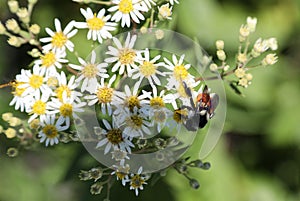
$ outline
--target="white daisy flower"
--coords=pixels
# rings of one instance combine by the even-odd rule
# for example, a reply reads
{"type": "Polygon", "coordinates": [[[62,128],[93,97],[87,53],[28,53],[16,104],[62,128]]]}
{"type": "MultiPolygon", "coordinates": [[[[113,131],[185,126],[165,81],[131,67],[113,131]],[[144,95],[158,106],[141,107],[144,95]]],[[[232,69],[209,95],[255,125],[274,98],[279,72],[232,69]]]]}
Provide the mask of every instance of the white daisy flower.
{"type": "Polygon", "coordinates": [[[71,76],[69,80],[68,81],[66,75],[62,70],[60,74],[56,74],[56,76],[58,83],[54,90],[54,96],[60,100],[62,103],[63,101],[63,94],[66,93],[67,98],[71,98],[75,100],[76,102],[80,102],[80,98],[78,98],[82,96],[82,93],[79,92],[75,89],[78,87],[78,83],[76,82],[75,81],[75,75],[71,76]]]}
{"type": "Polygon", "coordinates": [[[45,52],[50,52],[48,51],[53,50],[55,52],[60,51],[64,52],[66,48],[70,51],[72,52],[74,48],[74,45],[69,39],[74,36],[77,32],[79,30],[73,29],[75,30],[72,30],[75,21],[72,21],[68,23],[68,24],[62,32],[62,30],[60,21],[57,19],[54,20],[55,26],[55,32],[48,28],[45,29],[46,31],[50,36],[51,37],[42,38],[39,40],[43,43],[50,43],[42,47],[45,52]]]}
{"type": "Polygon", "coordinates": [[[65,93],[63,93],[63,97],[62,101],[56,98],[52,98],[52,99],[49,103],[48,101],[49,114],[55,114],[59,113],[60,117],[59,115],[58,121],[66,122],[65,123],[69,128],[70,124],[70,119],[73,118],[79,118],[76,112],[84,112],[84,111],[83,107],[87,104],[84,102],[75,103],[73,98],[67,98],[67,94],[65,93]]]}
{"type": "Polygon", "coordinates": [[[135,109],[133,108],[137,108],[139,109],[144,104],[145,106],[146,101],[143,99],[147,98],[148,95],[144,93],[145,94],[138,95],[139,85],[139,83],[138,83],[136,84],[135,84],[132,93],[128,85],[124,85],[126,86],[124,88],[125,92],[122,92],[116,91],[116,96],[120,97],[118,98],[120,99],[116,99],[113,103],[117,108],[114,113],[116,114],[120,113],[119,110],[121,109],[123,112],[124,107],[128,108],[131,112],[135,109]]]}
{"type": "Polygon", "coordinates": [[[107,85],[102,78],[100,81],[100,84],[97,84],[97,87],[95,91],[90,95],[86,95],[84,98],[88,100],[88,105],[91,106],[97,103],[100,104],[102,113],[105,114],[111,115],[112,113],[112,104],[117,100],[121,101],[119,100],[121,99],[117,97],[116,94],[117,93],[115,89],[111,87],[116,78],[116,77],[115,73],[110,79],[107,85]]]}
{"type": "Polygon", "coordinates": [[[13,88],[12,93],[14,97],[13,98],[9,104],[10,106],[15,105],[15,110],[19,110],[19,108],[21,112],[25,112],[24,111],[28,106],[31,101],[32,101],[33,97],[31,96],[25,96],[23,95],[26,88],[21,87],[19,86],[23,84],[19,82],[15,82],[13,85],[13,88]]]}
{"type": "Polygon", "coordinates": [[[47,77],[55,75],[57,72],[56,68],[60,69],[62,68],[62,64],[60,63],[67,63],[68,61],[67,59],[63,59],[66,55],[66,53],[64,52],[56,51],[58,52],[49,51],[40,56],[40,59],[36,60],[33,64],[37,65],[45,71],[45,76],[47,77]]]}
{"type": "Polygon", "coordinates": [[[47,84],[46,85],[47,79],[44,74],[45,72],[37,65],[33,67],[32,72],[30,70],[26,70],[22,69],[20,74],[16,76],[16,81],[21,84],[20,85],[19,87],[21,88],[25,88],[25,91],[23,92],[23,96],[27,96],[28,95],[32,96],[36,96],[41,93],[44,94],[49,94],[49,95],[53,92],[47,84]]]}
{"type": "Polygon", "coordinates": [[[123,186],[125,186],[127,181],[129,180],[129,172],[130,168],[129,164],[124,165],[125,160],[122,160],[120,163],[120,165],[113,165],[113,169],[114,169],[116,170],[112,172],[111,175],[115,175],[117,176],[117,180],[121,180],[123,186]]]}
{"type": "Polygon", "coordinates": [[[136,195],[137,196],[138,196],[139,190],[143,190],[143,185],[147,184],[146,179],[146,177],[142,175],[143,169],[141,166],[138,170],[137,174],[131,174],[129,179],[125,182],[130,182],[130,190],[134,190],[136,195]]]}
{"type": "Polygon", "coordinates": [[[158,70],[159,67],[164,66],[164,63],[162,62],[156,63],[160,58],[162,56],[158,55],[150,60],[150,53],[148,49],[142,52],[144,52],[144,57],[141,56],[141,53],[139,56],[140,58],[138,62],[140,64],[137,68],[137,66],[133,66],[133,69],[130,74],[132,74],[132,79],[136,79],[139,78],[139,81],[138,81],[140,84],[145,77],[149,82],[152,88],[156,88],[155,84],[156,85],[161,85],[161,82],[157,75],[164,76],[166,75],[162,72],[158,70]]]}
{"type": "Polygon", "coordinates": [[[125,134],[119,127],[113,119],[112,124],[112,125],[109,124],[107,120],[103,119],[102,121],[106,129],[102,129],[102,135],[104,135],[104,138],[97,143],[96,148],[103,147],[105,144],[104,154],[106,154],[111,150],[109,149],[113,148],[113,150],[120,150],[125,151],[129,153],[131,153],[131,148],[135,146],[134,145],[131,141],[131,140],[132,139],[125,135],[125,134]]]}
{"type": "Polygon", "coordinates": [[[110,50],[105,53],[112,56],[110,57],[105,59],[105,62],[110,63],[115,63],[113,67],[112,68],[112,72],[115,72],[119,70],[119,74],[123,74],[125,70],[125,66],[128,74],[130,75],[131,69],[133,67],[137,67],[135,63],[136,62],[137,62],[139,58],[138,56],[139,52],[133,49],[133,47],[137,38],[137,35],[130,36],[130,33],[128,33],[124,46],[122,46],[121,42],[116,38],[114,37],[112,38],[117,48],[110,46],[108,46],[108,50],[110,50]]]}
{"type": "Polygon", "coordinates": [[[29,119],[28,120],[29,123],[33,120],[37,118],[39,118],[40,121],[45,121],[49,112],[48,104],[49,94],[45,94],[43,93],[41,97],[39,93],[35,95],[30,103],[28,108],[26,108],[26,112],[30,115],[31,115],[29,119]]]}
{"type": "Polygon", "coordinates": [[[113,4],[117,4],[108,9],[109,12],[115,12],[115,14],[113,15],[111,20],[114,21],[118,22],[121,21],[121,25],[123,28],[126,24],[127,27],[130,27],[131,20],[132,20],[136,23],[140,23],[140,20],[145,20],[145,17],[140,13],[143,12],[147,12],[148,10],[148,8],[143,6],[140,4],[140,0],[112,0],[113,4]]]}
{"type": "Polygon", "coordinates": [[[188,69],[192,66],[189,64],[183,64],[185,55],[182,55],[179,60],[177,58],[173,53],[172,58],[172,62],[170,61],[166,58],[164,58],[166,68],[172,72],[166,72],[166,74],[170,76],[167,80],[168,80],[166,87],[169,91],[171,89],[175,89],[180,85],[181,85],[183,81],[187,82],[191,82],[194,80],[194,76],[191,75],[188,71],[188,69]]]}
{"type": "MultiPolygon", "coordinates": [[[[135,107],[133,111],[129,111],[129,109],[128,108],[120,107],[121,108],[117,109],[118,113],[114,114],[116,115],[115,117],[117,122],[119,126],[125,127],[123,132],[128,136],[132,138],[135,137],[144,137],[144,134],[150,135],[154,133],[149,129],[154,125],[150,124],[152,123],[147,119],[150,118],[143,113],[139,111],[137,107],[135,107]]],[[[143,108],[140,109],[143,110],[143,108]]]]}
{"type": "Polygon", "coordinates": [[[78,59],[81,65],[82,66],[71,64],[68,65],[75,70],[79,70],[79,76],[76,80],[76,82],[82,82],[81,88],[81,92],[88,91],[92,93],[96,90],[97,84],[98,83],[97,78],[108,78],[109,76],[106,72],[107,63],[100,63],[100,64],[96,62],[96,52],[92,51],[91,55],[91,59],[90,62],[86,62],[86,61],[79,57],[78,59]]]}
{"type": "Polygon", "coordinates": [[[60,120],[57,120],[55,123],[55,115],[50,115],[42,121],[40,123],[42,127],[42,130],[38,132],[38,137],[40,137],[40,143],[46,142],[45,143],[46,147],[47,146],[50,144],[51,146],[59,143],[59,132],[69,129],[68,128],[67,126],[62,126],[62,125],[64,122],[60,120]]]}
{"type": "Polygon", "coordinates": [[[117,24],[112,22],[108,22],[108,21],[111,17],[111,15],[109,15],[105,16],[105,10],[104,8],[99,11],[97,15],[93,13],[93,12],[89,7],[85,10],[81,8],[80,10],[82,14],[85,18],[87,22],[75,22],[74,25],[75,27],[80,29],[84,29],[88,28],[89,30],[87,36],[88,40],[92,39],[94,41],[98,40],[99,44],[103,42],[103,39],[111,38],[112,34],[110,32],[115,30],[117,25],[117,24]]]}

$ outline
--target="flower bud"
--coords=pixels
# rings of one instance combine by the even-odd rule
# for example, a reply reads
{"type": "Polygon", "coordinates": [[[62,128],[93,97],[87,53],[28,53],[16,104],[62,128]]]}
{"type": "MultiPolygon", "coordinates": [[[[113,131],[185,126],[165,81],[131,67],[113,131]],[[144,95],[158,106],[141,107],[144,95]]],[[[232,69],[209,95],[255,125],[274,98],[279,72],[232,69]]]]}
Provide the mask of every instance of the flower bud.
{"type": "Polygon", "coordinates": [[[28,0],[28,3],[31,4],[36,4],[38,0],[28,0]]]}
{"type": "Polygon", "coordinates": [[[156,32],[155,30],[155,35],[157,40],[160,40],[164,38],[164,31],[162,30],[157,30],[156,32]]]}
{"type": "Polygon", "coordinates": [[[37,58],[41,56],[41,55],[40,51],[36,48],[33,48],[31,51],[27,52],[28,54],[34,58],[37,58]]]}
{"type": "Polygon", "coordinates": [[[210,66],[210,70],[213,72],[217,71],[218,70],[218,66],[214,63],[213,62],[210,66]]]}
{"type": "Polygon", "coordinates": [[[202,169],[206,170],[210,169],[211,166],[209,162],[204,162],[202,168],[202,169]]]}
{"type": "Polygon", "coordinates": [[[199,182],[195,179],[190,179],[189,183],[192,188],[197,189],[201,186],[200,185],[199,182]]]}
{"type": "Polygon", "coordinates": [[[8,128],[8,129],[4,131],[4,132],[6,136],[6,137],[10,139],[10,138],[14,138],[16,135],[16,130],[12,128],[8,128]]]}
{"type": "Polygon", "coordinates": [[[249,28],[247,26],[243,25],[240,27],[240,32],[239,30],[240,34],[240,37],[247,38],[249,36],[250,32],[249,28]]]}
{"type": "Polygon", "coordinates": [[[140,30],[140,31],[142,34],[146,34],[148,30],[145,26],[142,26],[140,30]]]}
{"type": "Polygon", "coordinates": [[[237,68],[234,72],[236,76],[236,77],[241,78],[245,76],[245,72],[244,68],[237,68]]]}
{"type": "Polygon", "coordinates": [[[169,3],[168,3],[166,4],[165,4],[158,8],[159,10],[159,18],[162,19],[171,19],[172,11],[172,7],[169,7],[169,3]]]}
{"type": "Polygon", "coordinates": [[[271,65],[275,64],[278,60],[278,56],[277,58],[276,54],[268,54],[262,61],[262,65],[264,66],[271,65]]]}
{"type": "Polygon", "coordinates": [[[17,21],[14,19],[10,19],[6,21],[6,25],[7,29],[13,32],[14,33],[18,34],[21,30],[19,26],[17,21]]]}
{"type": "Polygon", "coordinates": [[[30,18],[27,8],[21,8],[16,12],[18,13],[16,13],[19,18],[22,22],[26,24],[30,22],[30,18]]]}
{"type": "Polygon", "coordinates": [[[100,182],[96,182],[98,183],[94,183],[91,187],[90,190],[91,194],[95,195],[100,194],[103,188],[103,186],[100,182]]]}
{"type": "Polygon", "coordinates": [[[224,61],[226,60],[226,55],[224,51],[222,50],[218,50],[217,52],[217,56],[219,60],[224,61]]]}
{"type": "Polygon", "coordinates": [[[242,53],[241,53],[237,56],[237,60],[241,63],[245,64],[246,63],[248,59],[246,54],[242,53]]]}
{"type": "Polygon", "coordinates": [[[22,120],[16,117],[12,117],[11,119],[10,117],[9,124],[10,126],[14,127],[18,126],[22,124],[22,120]]]}
{"type": "Polygon", "coordinates": [[[94,168],[89,171],[92,179],[94,179],[95,182],[102,177],[103,173],[103,170],[100,168],[94,168]]]}
{"type": "Polygon", "coordinates": [[[6,29],[2,23],[1,21],[0,24],[0,35],[4,34],[6,31],[6,29]]]}
{"type": "Polygon", "coordinates": [[[219,50],[223,50],[224,48],[224,41],[222,40],[217,40],[216,43],[216,48],[219,50]]]}
{"type": "Polygon", "coordinates": [[[7,41],[9,45],[16,47],[20,47],[22,44],[20,38],[19,38],[15,36],[11,36],[7,41]]]}
{"type": "Polygon", "coordinates": [[[18,154],[18,149],[13,147],[10,147],[9,149],[8,147],[7,154],[9,157],[16,157],[18,154]]]}
{"type": "Polygon", "coordinates": [[[269,38],[267,41],[268,47],[272,50],[274,51],[278,49],[278,45],[277,40],[276,38],[269,38]]]}
{"type": "Polygon", "coordinates": [[[91,178],[91,173],[88,171],[81,170],[79,174],[79,179],[85,181],[92,179],[91,178]]]}
{"type": "Polygon", "coordinates": [[[29,29],[31,33],[35,34],[36,35],[40,33],[40,26],[36,24],[32,24],[34,25],[31,25],[29,29]]]}
{"type": "Polygon", "coordinates": [[[228,71],[230,67],[229,65],[225,65],[223,69],[224,71],[228,71]]]}
{"type": "Polygon", "coordinates": [[[19,7],[18,1],[14,0],[9,0],[8,3],[9,9],[11,13],[16,13],[18,11],[19,7]]]}
{"type": "Polygon", "coordinates": [[[248,27],[250,32],[254,32],[256,28],[257,20],[257,18],[247,17],[247,27],[248,27]]]}
{"type": "Polygon", "coordinates": [[[7,112],[2,114],[2,119],[7,122],[13,117],[13,114],[11,112],[7,112]]]}

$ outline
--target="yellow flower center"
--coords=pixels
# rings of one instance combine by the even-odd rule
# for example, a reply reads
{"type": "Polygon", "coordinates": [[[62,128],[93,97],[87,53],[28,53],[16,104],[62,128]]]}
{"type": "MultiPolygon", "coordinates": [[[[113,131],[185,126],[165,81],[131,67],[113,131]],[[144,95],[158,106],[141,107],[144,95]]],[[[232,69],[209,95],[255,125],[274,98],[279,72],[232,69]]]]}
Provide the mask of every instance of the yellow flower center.
{"type": "Polygon", "coordinates": [[[36,89],[40,88],[43,83],[43,77],[38,75],[32,75],[29,80],[29,85],[34,89],[36,89]]]}
{"type": "Polygon", "coordinates": [[[152,98],[150,101],[150,106],[153,107],[164,107],[165,105],[165,103],[164,103],[162,98],[160,97],[154,97],[156,98],[152,98]]]}
{"type": "Polygon", "coordinates": [[[133,12],[133,7],[132,0],[121,0],[119,4],[119,11],[123,13],[123,14],[127,14],[131,12],[132,10],[133,12]]]}
{"type": "Polygon", "coordinates": [[[51,42],[53,46],[59,48],[63,47],[66,43],[68,39],[67,36],[64,35],[63,32],[56,32],[54,36],[53,35],[52,40],[51,42]]]}
{"type": "Polygon", "coordinates": [[[137,96],[132,96],[128,98],[127,101],[128,106],[131,112],[133,112],[134,108],[135,107],[140,108],[140,102],[137,96]]]}
{"type": "Polygon", "coordinates": [[[32,108],[33,112],[34,113],[38,115],[41,115],[45,114],[46,110],[46,103],[40,100],[38,100],[33,104],[32,108]]]}
{"type": "Polygon", "coordinates": [[[87,24],[90,30],[101,30],[102,28],[105,24],[105,22],[101,19],[96,17],[96,15],[95,13],[93,18],[87,20],[87,24]]]}
{"type": "Polygon", "coordinates": [[[50,67],[50,66],[54,65],[55,61],[56,63],[56,58],[54,53],[52,52],[48,52],[50,53],[46,53],[46,54],[41,56],[42,64],[42,66],[46,67],[50,67]]]}
{"type": "Polygon", "coordinates": [[[71,104],[67,103],[63,104],[60,106],[60,114],[64,117],[71,117],[72,115],[73,110],[73,106],[71,104]]]}
{"type": "Polygon", "coordinates": [[[57,137],[58,133],[58,132],[55,126],[53,125],[47,125],[42,129],[43,133],[48,137],[46,138],[53,138],[57,137]]]}
{"type": "Polygon", "coordinates": [[[135,50],[134,52],[132,49],[122,49],[124,50],[120,50],[119,55],[119,59],[121,63],[121,64],[125,65],[129,64],[133,64],[134,60],[136,56],[135,50]]]}
{"type": "Polygon", "coordinates": [[[185,80],[187,78],[188,74],[188,72],[183,65],[179,65],[174,67],[174,71],[173,74],[176,80],[178,81],[185,80]]]}
{"type": "Polygon", "coordinates": [[[103,88],[99,88],[97,92],[97,98],[98,96],[99,103],[104,103],[104,104],[112,102],[113,90],[112,88],[104,87],[103,88]]]}
{"type": "Polygon", "coordinates": [[[140,129],[143,123],[143,119],[139,116],[137,115],[133,115],[129,118],[131,119],[127,119],[127,122],[129,126],[135,129],[140,129]]]}
{"type": "Polygon", "coordinates": [[[62,103],[63,99],[63,93],[66,92],[66,96],[69,97],[71,96],[71,90],[67,87],[69,86],[63,85],[62,85],[55,90],[56,96],[62,103]]]}
{"type": "Polygon", "coordinates": [[[82,71],[82,73],[84,76],[84,77],[88,78],[92,78],[96,77],[98,70],[95,64],[87,64],[82,71]]]}
{"type": "Polygon", "coordinates": [[[145,182],[145,180],[140,177],[142,176],[138,175],[134,175],[131,179],[130,186],[134,188],[135,189],[136,189],[142,186],[145,182]]]}
{"type": "Polygon", "coordinates": [[[54,76],[50,77],[49,77],[47,81],[47,85],[50,87],[54,87],[53,88],[57,86],[58,84],[58,79],[54,76]]]}
{"type": "Polygon", "coordinates": [[[142,74],[146,77],[148,77],[155,74],[156,70],[156,66],[152,63],[148,61],[144,61],[142,65],[140,66],[140,70],[141,74],[142,74]]]}
{"type": "Polygon", "coordinates": [[[109,130],[106,136],[109,142],[115,145],[119,144],[119,143],[123,142],[122,131],[119,129],[111,129],[113,130],[109,130]]]}

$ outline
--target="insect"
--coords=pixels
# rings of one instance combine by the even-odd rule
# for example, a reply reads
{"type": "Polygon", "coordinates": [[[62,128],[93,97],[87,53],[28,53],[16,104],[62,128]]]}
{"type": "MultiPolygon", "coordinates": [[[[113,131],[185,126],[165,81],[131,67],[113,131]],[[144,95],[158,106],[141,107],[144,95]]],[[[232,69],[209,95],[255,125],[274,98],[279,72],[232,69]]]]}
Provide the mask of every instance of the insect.
{"type": "Polygon", "coordinates": [[[183,123],[187,130],[192,131],[196,131],[200,128],[202,128],[207,124],[208,120],[214,116],[214,112],[219,102],[219,97],[217,94],[213,93],[211,94],[209,93],[207,85],[204,86],[203,92],[197,95],[196,104],[194,101],[191,89],[189,88],[185,82],[183,82],[183,85],[184,89],[190,100],[190,106],[185,105],[183,106],[179,109],[175,111],[183,120],[183,123]]]}

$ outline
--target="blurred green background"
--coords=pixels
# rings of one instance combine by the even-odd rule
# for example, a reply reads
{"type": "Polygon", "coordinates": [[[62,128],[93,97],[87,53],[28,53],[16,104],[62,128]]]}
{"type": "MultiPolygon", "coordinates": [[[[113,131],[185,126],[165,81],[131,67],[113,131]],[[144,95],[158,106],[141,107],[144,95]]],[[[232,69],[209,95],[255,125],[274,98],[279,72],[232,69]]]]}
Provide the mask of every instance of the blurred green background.
{"type": "MultiPolygon", "coordinates": [[[[241,24],[245,23],[246,17],[251,16],[259,18],[255,37],[277,37],[279,45],[279,61],[275,66],[252,70],[254,77],[253,82],[244,92],[245,98],[236,95],[227,87],[228,103],[226,125],[221,139],[215,149],[206,160],[211,162],[212,168],[208,171],[195,170],[190,173],[201,182],[201,189],[194,190],[189,187],[188,182],[183,176],[171,171],[153,187],[147,186],[137,199],[133,193],[117,184],[113,187],[111,200],[149,200],[192,201],[196,200],[215,201],[296,201],[300,200],[300,26],[300,0],[294,0],[181,0],[180,5],[176,5],[174,20],[175,30],[192,38],[197,37],[203,47],[209,54],[213,55],[215,50],[214,41],[222,38],[225,42],[225,50],[229,56],[234,57],[238,43],[238,31],[241,24]]],[[[6,150],[12,143],[0,135],[0,201],[43,201],[58,200],[71,201],[103,200],[102,196],[90,196],[89,191],[89,183],[80,181],[77,176],[80,169],[88,169],[97,164],[91,159],[80,143],[68,146],[58,146],[54,148],[40,149],[21,153],[18,158],[10,159],[5,154],[6,150]]],[[[53,20],[56,16],[62,20],[63,26],[72,19],[82,20],[79,10],[80,6],[71,1],[43,0],[37,4],[33,17],[33,22],[37,22],[43,27],[53,27],[53,20]]],[[[26,46],[16,49],[7,45],[5,36],[0,36],[0,82],[4,83],[12,80],[19,70],[30,63],[30,58],[24,53],[30,49],[26,46]]],[[[8,90],[0,90],[0,113],[13,110],[7,106],[11,98],[8,90]]],[[[11,16],[7,10],[6,0],[0,0],[0,18],[3,23],[11,16]]],[[[78,51],[84,55],[84,48],[79,47],[78,51]]]]}

